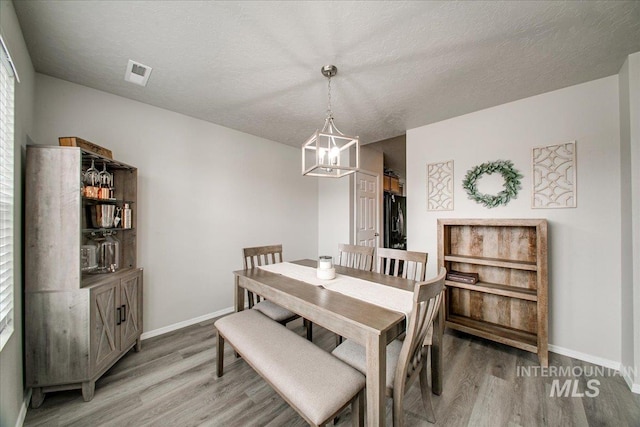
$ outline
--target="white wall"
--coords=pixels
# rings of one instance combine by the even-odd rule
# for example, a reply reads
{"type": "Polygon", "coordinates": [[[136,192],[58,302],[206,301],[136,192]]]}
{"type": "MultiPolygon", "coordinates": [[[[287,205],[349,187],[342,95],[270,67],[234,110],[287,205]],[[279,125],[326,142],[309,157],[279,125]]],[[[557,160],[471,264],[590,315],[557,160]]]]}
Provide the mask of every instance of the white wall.
{"type": "Polygon", "coordinates": [[[13,5],[10,1],[0,0],[0,29],[18,71],[20,82],[15,84],[15,117],[14,152],[15,156],[14,183],[14,286],[14,330],[13,334],[0,353],[0,426],[14,426],[22,421],[26,413],[23,377],[22,282],[22,175],[25,153],[25,148],[31,134],[33,123],[34,89],[35,73],[22,34],[13,5]]]}
{"type": "Polygon", "coordinates": [[[338,244],[343,243],[349,243],[351,235],[351,200],[350,191],[352,176],[340,178],[339,179],[327,178],[318,178],[318,251],[319,255],[329,255],[334,257],[334,263],[337,259],[338,253],[338,244]]]}
{"type": "Polygon", "coordinates": [[[633,367],[640,367],[640,52],[628,57],[620,71],[619,78],[620,109],[621,185],[621,318],[622,366],[627,369],[626,379],[635,391],[640,393],[640,370],[633,371],[633,367]]]}
{"type": "Polygon", "coordinates": [[[604,365],[619,366],[621,351],[620,337],[621,281],[620,266],[620,161],[618,95],[618,76],[613,76],[473,113],[407,131],[407,197],[409,250],[425,250],[431,254],[427,275],[435,275],[437,261],[437,218],[455,217],[466,218],[547,218],[549,222],[549,341],[554,350],[589,358],[604,365]],[[577,140],[577,209],[531,209],[531,147],[568,142],[577,140]],[[460,183],[468,170],[481,163],[499,159],[511,160],[524,177],[518,197],[505,207],[487,209],[468,199],[460,183]],[[455,192],[454,196],[455,210],[450,212],[431,212],[426,210],[426,163],[454,159],[455,192]]]}
{"type": "Polygon", "coordinates": [[[78,136],[111,149],[116,159],[138,167],[138,265],[144,268],[144,331],[149,332],[233,306],[233,271],[242,267],[241,247],[283,243],[285,260],[316,257],[318,245],[318,192],[316,179],[300,176],[300,150],[295,148],[155,107],[43,75],[38,74],[36,81],[36,143],[57,145],[59,136],[78,136]]]}

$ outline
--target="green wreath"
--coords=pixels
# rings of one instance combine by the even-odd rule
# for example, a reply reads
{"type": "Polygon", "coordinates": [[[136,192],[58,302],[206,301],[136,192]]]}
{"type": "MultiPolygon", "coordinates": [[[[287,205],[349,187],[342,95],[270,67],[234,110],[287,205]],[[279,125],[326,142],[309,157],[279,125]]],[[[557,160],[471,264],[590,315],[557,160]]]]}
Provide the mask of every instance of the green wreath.
{"type": "Polygon", "coordinates": [[[466,191],[469,198],[489,208],[505,205],[513,198],[516,199],[522,176],[513,166],[511,161],[498,160],[494,162],[487,162],[475,167],[468,171],[463,182],[463,187],[466,191]],[[478,192],[476,183],[479,178],[487,173],[489,175],[498,172],[504,177],[504,190],[500,191],[497,195],[483,194],[478,192]]]}

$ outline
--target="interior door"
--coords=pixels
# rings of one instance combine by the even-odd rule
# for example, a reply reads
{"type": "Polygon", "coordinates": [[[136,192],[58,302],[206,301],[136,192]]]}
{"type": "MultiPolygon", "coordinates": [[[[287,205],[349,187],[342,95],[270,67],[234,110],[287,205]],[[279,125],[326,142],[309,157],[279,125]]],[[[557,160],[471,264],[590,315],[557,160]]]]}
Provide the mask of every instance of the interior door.
{"type": "Polygon", "coordinates": [[[355,244],[365,246],[377,247],[378,243],[377,239],[379,235],[380,187],[379,182],[379,176],[365,172],[357,172],[355,175],[355,230],[355,244]]]}

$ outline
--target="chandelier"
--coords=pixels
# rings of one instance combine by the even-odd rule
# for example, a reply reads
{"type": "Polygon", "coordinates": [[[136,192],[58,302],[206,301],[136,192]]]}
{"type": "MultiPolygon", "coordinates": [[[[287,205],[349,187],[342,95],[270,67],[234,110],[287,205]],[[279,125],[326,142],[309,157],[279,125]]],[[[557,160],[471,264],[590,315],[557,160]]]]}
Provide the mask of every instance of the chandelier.
{"type": "Polygon", "coordinates": [[[327,115],[322,130],[317,130],[304,144],[302,148],[302,175],[339,178],[356,172],[359,167],[359,137],[345,136],[335,125],[331,105],[331,78],[337,74],[337,66],[327,65],[321,69],[322,74],[328,79],[328,102],[327,115]]]}

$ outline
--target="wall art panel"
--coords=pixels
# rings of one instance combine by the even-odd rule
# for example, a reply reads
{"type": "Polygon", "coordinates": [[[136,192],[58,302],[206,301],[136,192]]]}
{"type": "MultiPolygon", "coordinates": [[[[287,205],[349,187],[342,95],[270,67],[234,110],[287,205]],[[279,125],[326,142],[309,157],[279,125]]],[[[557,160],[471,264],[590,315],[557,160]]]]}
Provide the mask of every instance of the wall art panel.
{"type": "Polygon", "coordinates": [[[532,208],[573,208],[577,207],[576,176],[576,141],[566,143],[532,148],[532,208]]]}
{"type": "Polygon", "coordinates": [[[427,164],[427,210],[432,211],[449,211],[454,209],[454,191],[453,184],[454,180],[453,167],[453,160],[443,162],[427,164]]]}

